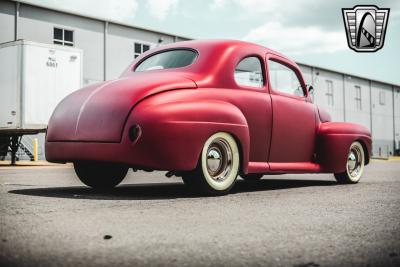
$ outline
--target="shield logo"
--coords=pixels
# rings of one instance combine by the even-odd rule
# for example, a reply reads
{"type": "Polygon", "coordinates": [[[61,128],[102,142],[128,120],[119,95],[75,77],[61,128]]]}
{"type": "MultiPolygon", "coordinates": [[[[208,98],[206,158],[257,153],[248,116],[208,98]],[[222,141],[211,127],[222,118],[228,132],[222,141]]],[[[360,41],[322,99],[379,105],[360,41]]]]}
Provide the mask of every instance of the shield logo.
{"type": "Polygon", "coordinates": [[[379,8],[374,5],[357,5],[352,8],[343,8],[342,11],[344,23],[345,24],[348,47],[357,52],[373,52],[377,51],[383,47],[390,9],[388,8],[379,8]]]}

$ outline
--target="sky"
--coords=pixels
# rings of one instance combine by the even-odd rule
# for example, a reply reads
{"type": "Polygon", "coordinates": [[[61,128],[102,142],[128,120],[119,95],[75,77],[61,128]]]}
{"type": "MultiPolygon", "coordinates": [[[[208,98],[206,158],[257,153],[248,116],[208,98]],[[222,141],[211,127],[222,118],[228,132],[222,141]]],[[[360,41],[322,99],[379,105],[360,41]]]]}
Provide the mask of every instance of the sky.
{"type": "Polygon", "coordinates": [[[24,0],[27,2],[89,15],[141,27],[149,28],[195,39],[236,39],[254,42],[278,51],[299,62],[370,78],[400,85],[400,1],[391,0],[373,1],[365,0],[361,1],[345,0],[326,1],[322,0],[170,0],[24,0]],[[381,8],[390,8],[390,12],[384,46],[381,50],[374,53],[358,53],[348,48],[341,8],[351,8],[358,4],[374,4],[381,8]]]}

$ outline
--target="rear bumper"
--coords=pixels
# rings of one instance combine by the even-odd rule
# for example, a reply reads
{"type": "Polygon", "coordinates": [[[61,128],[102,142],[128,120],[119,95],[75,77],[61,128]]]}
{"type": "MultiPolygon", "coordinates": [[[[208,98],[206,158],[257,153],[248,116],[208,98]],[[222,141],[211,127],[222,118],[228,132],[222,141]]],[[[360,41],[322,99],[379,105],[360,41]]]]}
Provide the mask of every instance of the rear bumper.
{"type": "Polygon", "coordinates": [[[47,161],[52,162],[60,163],[80,161],[103,161],[107,162],[112,161],[116,163],[132,164],[134,159],[128,155],[132,154],[130,149],[120,143],[106,143],[84,142],[51,142],[47,141],[45,147],[45,152],[47,161]]]}
{"type": "MultiPolygon", "coordinates": [[[[51,141],[47,140],[45,145],[46,159],[50,162],[63,163],[67,162],[88,161],[97,161],[124,164],[139,169],[170,170],[192,170],[196,167],[199,154],[202,148],[203,139],[196,135],[193,136],[186,134],[191,125],[184,124],[179,127],[174,123],[166,125],[164,124],[153,123],[150,127],[145,125],[142,129],[142,133],[136,141],[132,142],[129,137],[129,132],[126,128],[120,142],[98,142],[76,141],[51,141]]],[[[134,123],[127,123],[131,125],[134,123]]]]}
{"type": "Polygon", "coordinates": [[[46,158],[49,162],[59,163],[85,161],[93,161],[115,163],[127,165],[134,168],[141,169],[168,170],[193,170],[196,166],[197,158],[188,153],[174,154],[168,144],[162,144],[158,142],[144,142],[132,143],[128,140],[119,143],[99,142],[79,142],[61,141],[51,142],[47,141],[45,146],[46,158]]]}
{"type": "Polygon", "coordinates": [[[47,161],[57,163],[85,161],[93,161],[115,163],[127,165],[134,168],[141,169],[168,170],[191,170],[195,168],[196,164],[190,157],[172,157],[167,150],[159,149],[154,150],[150,148],[142,149],[140,145],[136,146],[132,144],[116,143],[104,143],[82,142],[46,142],[45,150],[47,161]]]}

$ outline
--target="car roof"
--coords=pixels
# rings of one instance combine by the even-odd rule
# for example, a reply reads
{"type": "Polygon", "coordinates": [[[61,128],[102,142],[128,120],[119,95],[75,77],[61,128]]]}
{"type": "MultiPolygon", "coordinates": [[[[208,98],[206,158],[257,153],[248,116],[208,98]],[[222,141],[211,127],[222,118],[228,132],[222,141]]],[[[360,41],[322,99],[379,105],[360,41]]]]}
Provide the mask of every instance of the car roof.
{"type": "Polygon", "coordinates": [[[208,47],[221,46],[227,48],[235,46],[240,46],[257,47],[261,49],[265,50],[265,53],[271,53],[290,60],[284,55],[272,49],[250,42],[240,40],[222,39],[199,39],[201,40],[196,40],[182,41],[169,44],[164,44],[166,45],[159,46],[157,50],[161,50],[175,48],[191,48],[196,50],[203,49],[208,47]]]}
{"type": "Polygon", "coordinates": [[[174,72],[182,74],[196,82],[199,87],[233,87],[237,86],[231,76],[237,63],[247,56],[257,56],[265,61],[267,53],[273,54],[275,58],[295,67],[296,71],[301,76],[300,70],[296,63],[285,56],[271,49],[250,42],[235,40],[207,39],[209,40],[194,40],[172,43],[158,46],[145,52],[135,59],[131,65],[122,75],[135,75],[133,70],[144,60],[150,56],[165,51],[177,49],[192,49],[205,56],[199,56],[195,63],[181,68],[174,68],[157,71],[162,71],[174,72]]]}

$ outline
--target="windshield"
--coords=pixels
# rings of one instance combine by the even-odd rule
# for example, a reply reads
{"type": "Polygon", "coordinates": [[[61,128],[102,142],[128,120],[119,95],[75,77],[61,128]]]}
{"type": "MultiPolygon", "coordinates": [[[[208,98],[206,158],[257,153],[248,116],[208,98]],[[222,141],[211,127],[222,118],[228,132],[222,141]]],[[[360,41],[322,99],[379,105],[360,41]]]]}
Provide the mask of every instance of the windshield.
{"type": "Polygon", "coordinates": [[[137,72],[155,70],[159,69],[163,69],[178,68],[187,66],[193,63],[197,57],[198,54],[195,51],[186,49],[179,49],[175,50],[172,50],[161,52],[149,57],[142,62],[136,67],[135,71],[137,72]]]}

